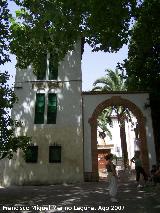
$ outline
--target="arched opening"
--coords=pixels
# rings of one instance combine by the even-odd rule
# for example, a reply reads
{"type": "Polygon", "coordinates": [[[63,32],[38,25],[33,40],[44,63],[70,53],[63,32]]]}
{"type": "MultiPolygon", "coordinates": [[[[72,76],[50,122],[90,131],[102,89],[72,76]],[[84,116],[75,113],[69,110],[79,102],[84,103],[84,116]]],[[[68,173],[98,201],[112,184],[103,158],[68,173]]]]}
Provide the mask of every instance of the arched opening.
{"type": "Polygon", "coordinates": [[[105,163],[106,163],[105,159],[105,155],[111,152],[113,155],[113,162],[116,166],[118,174],[128,174],[128,171],[134,170],[134,164],[130,161],[133,157],[135,152],[139,152],[140,150],[139,145],[140,141],[139,136],[139,132],[137,131],[138,125],[137,119],[133,114],[127,107],[121,106],[111,106],[106,108],[102,111],[98,117],[97,122],[97,144],[98,158],[98,162],[99,180],[105,180],[107,176],[106,168],[105,163]]]}
{"type": "Polygon", "coordinates": [[[91,145],[92,165],[92,172],[91,177],[90,177],[92,181],[97,181],[99,180],[98,169],[98,162],[97,143],[97,119],[101,112],[106,108],[110,106],[120,106],[127,107],[134,115],[137,119],[138,123],[138,129],[140,141],[141,141],[140,146],[140,150],[142,154],[142,160],[143,166],[147,173],[148,173],[149,169],[149,165],[148,152],[146,136],[145,122],[145,118],[142,113],[140,109],[133,103],[130,101],[126,99],[124,99],[119,96],[113,96],[113,97],[104,101],[97,106],[92,115],[89,121],[91,128],[91,145]]]}

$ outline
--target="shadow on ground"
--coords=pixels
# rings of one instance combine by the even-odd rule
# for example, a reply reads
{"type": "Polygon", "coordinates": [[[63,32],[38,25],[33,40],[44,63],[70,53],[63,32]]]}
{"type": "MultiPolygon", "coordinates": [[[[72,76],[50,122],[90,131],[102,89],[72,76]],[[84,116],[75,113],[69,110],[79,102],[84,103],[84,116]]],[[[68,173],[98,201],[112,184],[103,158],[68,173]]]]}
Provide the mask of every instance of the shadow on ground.
{"type": "Polygon", "coordinates": [[[70,184],[43,186],[15,186],[7,188],[0,188],[0,212],[108,212],[149,213],[160,212],[160,187],[147,186],[144,188],[137,189],[135,181],[123,182],[119,183],[119,189],[117,197],[119,201],[118,203],[111,203],[110,201],[107,186],[108,188],[108,184],[105,180],[98,182],[87,182],[79,184],[70,184]]]}

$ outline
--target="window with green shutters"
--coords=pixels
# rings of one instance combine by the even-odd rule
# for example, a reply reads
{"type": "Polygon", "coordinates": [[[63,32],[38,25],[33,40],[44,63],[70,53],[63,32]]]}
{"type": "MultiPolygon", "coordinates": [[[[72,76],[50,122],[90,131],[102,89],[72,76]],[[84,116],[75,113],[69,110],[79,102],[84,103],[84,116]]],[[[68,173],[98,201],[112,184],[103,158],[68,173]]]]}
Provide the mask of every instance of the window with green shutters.
{"type": "Polygon", "coordinates": [[[45,103],[45,94],[41,93],[37,93],[36,95],[36,99],[35,112],[35,124],[42,124],[44,123],[44,119],[45,103]]]}
{"type": "Polygon", "coordinates": [[[49,80],[57,80],[58,74],[58,63],[57,58],[55,54],[53,55],[54,54],[50,54],[49,65],[49,80]]]}
{"type": "Polygon", "coordinates": [[[61,163],[61,146],[59,145],[52,145],[54,146],[49,146],[49,163],[61,163]]]}
{"type": "Polygon", "coordinates": [[[57,95],[53,93],[49,93],[48,96],[48,102],[47,117],[47,124],[56,124],[57,108],[57,95]]]}

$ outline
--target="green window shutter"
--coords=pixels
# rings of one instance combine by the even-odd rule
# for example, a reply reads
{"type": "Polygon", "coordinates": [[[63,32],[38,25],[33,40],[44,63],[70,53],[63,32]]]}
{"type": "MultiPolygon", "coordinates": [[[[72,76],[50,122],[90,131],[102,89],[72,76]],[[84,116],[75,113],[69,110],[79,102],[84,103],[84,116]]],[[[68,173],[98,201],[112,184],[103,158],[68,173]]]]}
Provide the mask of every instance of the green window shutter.
{"type": "Polygon", "coordinates": [[[51,54],[50,53],[49,66],[49,80],[57,80],[58,76],[58,64],[57,57],[55,55],[51,54]]]}
{"type": "Polygon", "coordinates": [[[37,163],[38,157],[38,146],[28,146],[26,151],[25,154],[25,159],[26,163],[37,163]]]}
{"type": "Polygon", "coordinates": [[[56,123],[57,109],[57,95],[53,93],[49,93],[48,96],[48,103],[47,118],[47,123],[50,124],[54,124],[56,123]]]}
{"type": "Polygon", "coordinates": [[[61,163],[61,146],[59,145],[55,145],[53,146],[49,146],[49,163],[61,163]]]}
{"type": "Polygon", "coordinates": [[[36,94],[36,99],[35,114],[35,124],[42,124],[44,123],[44,119],[45,103],[45,94],[39,93],[36,94]]]}

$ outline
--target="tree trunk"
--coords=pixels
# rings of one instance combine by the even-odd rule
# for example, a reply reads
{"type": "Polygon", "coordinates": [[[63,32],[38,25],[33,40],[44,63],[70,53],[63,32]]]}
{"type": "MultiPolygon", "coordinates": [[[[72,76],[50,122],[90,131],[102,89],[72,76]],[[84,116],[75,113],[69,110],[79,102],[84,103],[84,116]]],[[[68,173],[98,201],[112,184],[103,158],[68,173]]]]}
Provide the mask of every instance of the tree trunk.
{"type": "Polygon", "coordinates": [[[122,153],[124,166],[125,170],[128,166],[128,159],[127,144],[126,139],[125,124],[125,120],[123,116],[121,116],[120,123],[120,133],[121,143],[122,153]]]}

